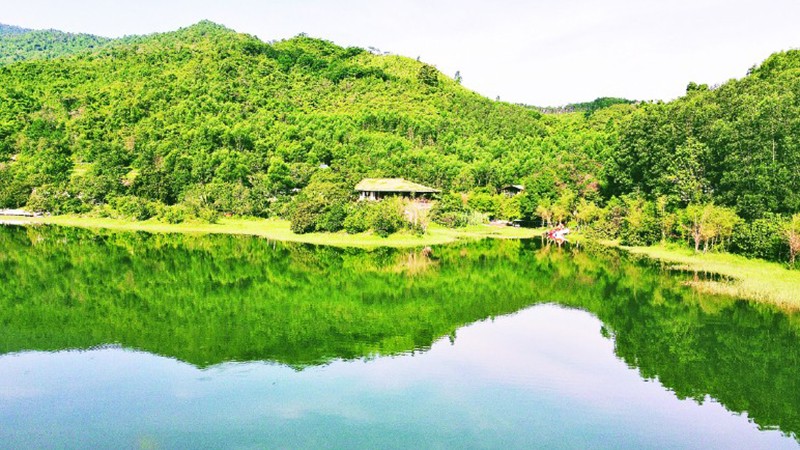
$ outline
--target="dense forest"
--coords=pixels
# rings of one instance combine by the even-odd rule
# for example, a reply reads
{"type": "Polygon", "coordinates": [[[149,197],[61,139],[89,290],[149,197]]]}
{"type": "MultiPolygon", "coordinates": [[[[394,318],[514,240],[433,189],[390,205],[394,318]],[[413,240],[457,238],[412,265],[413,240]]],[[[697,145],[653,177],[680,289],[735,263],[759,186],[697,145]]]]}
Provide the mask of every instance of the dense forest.
{"type": "Polygon", "coordinates": [[[67,33],[55,30],[31,30],[18,27],[0,24],[0,65],[8,64],[24,60],[37,59],[50,59],[99,47],[112,40],[88,34],[79,34],[67,33]]]}
{"type": "Polygon", "coordinates": [[[599,235],[645,244],[668,239],[685,239],[698,248],[722,248],[771,259],[786,259],[793,247],[786,237],[800,208],[800,110],[800,51],[777,53],[743,77],[713,88],[691,82],[684,97],[668,103],[602,98],[547,114],[542,109],[490,100],[466,89],[428,64],[399,56],[376,54],[305,36],[269,43],[206,21],[174,32],[110,40],[75,34],[65,41],[59,31],[34,32],[4,27],[0,42],[4,57],[23,60],[0,66],[0,207],[24,207],[56,213],[85,213],[181,221],[194,216],[213,221],[220,214],[289,217],[299,231],[381,228],[392,232],[402,224],[376,225],[375,220],[402,210],[403,205],[356,206],[352,188],[363,177],[401,177],[444,190],[440,203],[431,211],[433,221],[455,226],[493,218],[573,223],[599,235]],[[512,198],[499,193],[503,185],[525,185],[525,193],[512,198]]]}

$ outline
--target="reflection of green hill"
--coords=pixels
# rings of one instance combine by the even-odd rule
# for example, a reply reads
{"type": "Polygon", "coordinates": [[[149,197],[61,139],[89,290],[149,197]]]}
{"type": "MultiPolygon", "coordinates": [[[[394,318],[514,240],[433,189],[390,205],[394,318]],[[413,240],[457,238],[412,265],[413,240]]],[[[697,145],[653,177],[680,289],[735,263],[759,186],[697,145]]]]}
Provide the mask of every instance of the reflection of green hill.
{"type": "Polygon", "coordinates": [[[0,353],[90,347],[111,343],[174,357],[202,367],[226,361],[266,360],[301,367],[333,360],[397,354],[426,348],[443,336],[453,336],[464,325],[546,301],[586,310],[599,317],[616,346],[616,354],[645,377],[656,379],[678,396],[702,401],[708,394],[733,411],[745,412],[761,427],[776,427],[795,436],[800,428],[800,321],[767,308],[730,300],[700,296],[679,285],[681,280],[611,255],[566,252],[515,241],[492,241],[437,248],[433,261],[409,251],[385,250],[370,252],[281,244],[248,237],[216,236],[201,237],[93,232],[45,227],[27,229],[0,227],[0,353]]]}
{"type": "MultiPolygon", "coordinates": [[[[427,270],[421,257],[395,251],[364,252],[271,243],[260,239],[216,236],[201,237],[130,234],[96,235],[88,232],[63,229],[37,228],[5,230],[1,235],[3,249],[0,294],[4,327],[0,334],[0,352],[36,349],[86,348],[112,342],[176,358],[201,366],[227,361],[268,360],[296,366],[323,363],[335,358],[358,358],[378,354],[394,354],[429,347],[434,340],[453,333],[458,327],[490,316],[517,311],[533,302],[524,285],[517,285],[512,293],[501,295],[509,285],[478,277],[476,272],[460,274],[463,265],[442,264],[437,270],[427,270]]],[[[489,247],[470,250],[492,254],[496,250],[489,247]]],[[[447,262],[459,257],[446,252],[447,262]]],[[[518,278],[516,283],[530,283],[518,278]]]]}

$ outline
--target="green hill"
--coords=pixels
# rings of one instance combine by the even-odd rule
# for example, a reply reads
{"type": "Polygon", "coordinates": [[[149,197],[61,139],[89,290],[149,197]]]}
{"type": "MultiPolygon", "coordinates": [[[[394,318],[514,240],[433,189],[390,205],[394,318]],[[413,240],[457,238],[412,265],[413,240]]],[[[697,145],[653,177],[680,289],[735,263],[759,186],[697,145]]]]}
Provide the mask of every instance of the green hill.
{"type": "Polygon", "coordinates": [[[800,70],[800,49],[773,54],[759,66],[752,68],[746,77],[714,87],[690,83],[685,96],[672,102],[645,105],[634,113],[621,136],[619,151],[615,152],[609,172],[611,182],[610,193],[616,194],[637,191],[653,196],[663,196],[681,204],[712,201],[735,208],[739,215],[746,218],[758,218],[767,213],[794,213],[800,211],[800,70]]]}
{"type": "Polygon", "coordinates": [[[34,59],[51,59],[96,48],[110,41],[109,39],[88,34],[79,34],[67,33],[55,30],[31,30],[8,25],[0,24],[0,66],[20,61],[34,59]]]}
{"type": "MultiPolygon", "coordinates": [[[[153,215],[145,210],[173,204],[210,206],[215,212],[263,216],[289,214],[297,202],[288,202],[299,189],[320,198],[349,195],[360,178],[403,178],[448,192],[470,192],[468,208],[456,196],[443,203],[452,212],[469,215],[471,209],[500,215],[587,223],[601,219],[600,234],[613,237],[639,235],[629,242],[643,243],[670,236],[685,240],[688,227],[667,216],[695,203],[731,206],[743,218],[800,212],[800,99],[799,51],[777,53],[744,77],[714,88],[690,83],[685,97],[668,103],[631,103],[626,99],[606,98],[570,106],[575,113],[548,115],[530,107],[490,100],[467,89],[426,63],[399,56],[376,54],[303,35],[270,44],[204,20],[180,31],[104,41],[55,59],[32,58],[0,67],[0,207],[27,206],[59,213],[103,210],[107,204],[133,218],[153,215]],[[509,184],[525,184],[526,193],[511,207],[495,192],[509,184]],[[642,213],[647,219],[624,219],[642,213]]],[[[306,204],[314,214],[331,202],[306,204]]],[[[2,38],[31,38],[31,31],[2,38]]],[[[338,226],[344,213],[334,208],[338,226]]]]}
{"type": "MultiPolygon", "coordinates": [[[[0,68],[0,206],[19,206],[27,203],[32,194],[68,198],[77,211],[107,201],[110,196],[133,195],[170,204],[181,201],[193,187],[213,185],[244,196],[273,197],[305,186],[323,163],[352,186],[363,176],[402,177],[439,188],[463,190],[533,181],[534,174],[574,186],[582,194],[597,191],[599,160],[607,151],[613,129],[594,117],[594,126],[577,115],[567,119],[548,117],[524,107],[489,100],[468,90],[427,64],[398,56],[377,56],[359,48],[347,48],[304,36],[270,44],[207,21],[175,32],[121,39],[95,50],[52,61],[29,61],[0,68]]],[[[263,206],[249,207],[247,213],[266,214],[263,206]]]]}

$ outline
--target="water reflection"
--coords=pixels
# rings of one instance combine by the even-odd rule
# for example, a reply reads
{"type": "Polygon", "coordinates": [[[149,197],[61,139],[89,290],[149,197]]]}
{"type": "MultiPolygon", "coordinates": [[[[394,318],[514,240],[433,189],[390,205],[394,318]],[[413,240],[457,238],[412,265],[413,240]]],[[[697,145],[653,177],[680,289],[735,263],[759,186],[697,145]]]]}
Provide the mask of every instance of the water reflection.
{"type": "MultiPolygon", "coordinates": [[[[415,353],[413,360],[437,356],[434,344],[466,349],[458,361],[473,368],[472,375],[487,381],[481,388],[492,390],[490,380],[528,385],[532,380],[518,374],[533,373],[552,384],[548,387],[557,398],[592,403],[598,408],[618,397],[635,404],[642,394],[614,377],[653,380],[640,389],[672,390],[669,395],[703,404],[720,404],[731,411],[743,413],[762,428],[776,428],[795,437],[800,429],[800,318],[743,302],[700,295],[682,285],[681,279],[608,252],[540,246],[538,242],[492,241],[435,248],[430,256],[417,251],[381,250],[370,252],[273,243],[262,239],[228,236],[180,236],[95,232],[45,227],[29,228],[1,227],[0,236],[0,354],[14,355],[0,361],[1,368],[12,358],[30,358],[32,354],[20,352],[94,348],[111,343],[183,361],[207,371],[230,370],[230,362],[265,361],[315,375],[315,366],[361,359],[371,360],[369,373],[379,373],[388,360],[374,358],[415,353]],[[551,320],[491,323],[496,318],[521,311],[538,303],[553,303],[591,313],[572,317],[571,345],[556,347],[550,340],[566,322],[551,320]],[[632,370],[604,378],[569,355],[602,355],[606,346],[632,370]],[[541,331],[533,342],[503,341],[503,345],[492,345],[491,338],[534,326],[541,331]],[[490,325],[492,330],[467,343],[471,330],[490,325]]],[[[24,387],[0,395],[27,395],[33,392],[24,387]]],[[[401,382],[396,377],[376,376],[377,382],[401,382]]],[[[600,358],[595,364],[614,364],[614,359],[600,358]]],[[[447,367],[446,356],[436,370],[447,367]]]]}

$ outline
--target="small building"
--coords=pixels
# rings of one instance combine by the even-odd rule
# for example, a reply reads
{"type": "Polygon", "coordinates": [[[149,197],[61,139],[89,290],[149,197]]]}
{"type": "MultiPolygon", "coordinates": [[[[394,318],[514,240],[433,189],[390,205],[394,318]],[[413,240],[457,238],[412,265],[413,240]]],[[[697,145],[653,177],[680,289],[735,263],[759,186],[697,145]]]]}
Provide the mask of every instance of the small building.
{"type": "Polygon", "coordinates": [[[509,186],[504,186],[501,190],[503,193],[511,197],[512,197],[519,194],[525,190],[525,187],[522,185],[507,185],[509,186]]]}
{"type": "Polygon", "coordinates": [[[360,200],[379,200],[386,197],[395,196],[416,199],[429,199],[434,195],[442,191],[399,178],[368,178],[363,180],[356,185],[355,189],[360,195],[360,200]]]}

